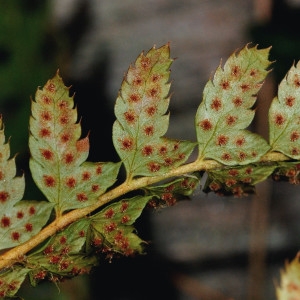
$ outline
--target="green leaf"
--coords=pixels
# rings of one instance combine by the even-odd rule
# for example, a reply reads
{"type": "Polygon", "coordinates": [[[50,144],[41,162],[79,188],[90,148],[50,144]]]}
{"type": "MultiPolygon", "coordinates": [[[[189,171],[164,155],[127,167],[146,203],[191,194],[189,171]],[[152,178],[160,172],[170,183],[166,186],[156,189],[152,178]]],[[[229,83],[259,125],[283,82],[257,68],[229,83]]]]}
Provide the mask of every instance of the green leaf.
{"type": "Polygon", "coordinates": [[[299,185],[300,183],[300,165],[299,161],[294,162],[290,162],[288,161],[286,162],[281,162],[277,163],[277,167],[274,173],[273,174],[273,179],[276,181],[287,181],[292,184],[296,184],[299,185]]]}
{"type": "Polygon", "coordinates": [[[16,205],[0,213],[2,226],[0,229],[0,249],[9,248],[13,246],[17,246],[24,242],[25,242],[38,233],[48,220],[53,207],[52,203],[48,203],[43,201],[30,201],[26,200],[20,202],[16,205]]]}
{"type": "Polygon", "coordinates": [[[142,254],[143,250],[142,244],[146,243],[135,234],[135,229],[133,225],[136,220],[141,214],[146,205],[153,196],[136,196],[130,199],[124,199],[108,206],[103,210],[92,217],[91,218],[91,226],[92,230],[91,237],[91,242],[87,242],[87,245],[92,244],[95,246],[103,248],[103,252],[120,253],[124,255],[131,255],[137,252],[142,254]]]}
{"type": "Polygon", "coordinates": [[[256,100],[256,96],[261,86],[263,81],[268,73],[267,69],[271,62],[268,60],[269,48],[260,50],[256,47],[248,48],[246,45],[239,53],[235,53],[230,56],[222,69],[221,64],[217,69],[212,80],[208,81],[203,92],[203,100],[198,108],[195,120],[197,137],[199,145],[199,160],[208,159],[213,159],[225,165],[234,165],[238,164],[243,165],[256,161],[269,150],[270,147],[264,139],[258,135],[246,130],[252,121],[254,116],[254,111],[252,108],[256,100]]]}
{"type": "Polygon", "coordinates": [[[98,261],[96,257],[92,255],[88,255],[84,251],[84,246],[90,222],[89,218],[85,218],[74,223],[52,237],[50,239],[46,244],[27,257],[27,265],[32,267],[30,274],[31,283],[35,286],[40,281],[46,278],[52,280],[54,279],[59,281],[66,277],[73,277],[84,273],[88,273],[93,266],[97,265],[98,261]]]}
{"type": "Polygon", "coordinates": [[[293,159],[300,159],[300,131],[299,127],[300,121],[300,98],[299,94],[300,88],[300,61],[296,66],[292,66],[287,75],[280,83],[278,91],[278,96],[273,99],[269,112],[270,142],[273,151],[277,151],[282,153],[293,159]]]}
{"type": "Polygon", "coordinates": [[[246,166],[225,167],[224,168],[212,170],[207,171],[208,175],[203,191],[207,193],[212,191],[220,195],[233,195],[239,197],[254,193],[256,184],[263,181],[269,177],[277,167],[277,165],[261,164],[250,164],[246,166]]]}
{"type": "Polygon", "coordinates": [[[81,127],[80,123],[76,123],[77,119],[77,111],[74,107],[74,98],[69,96],[69,88],[65,86],[58,72],[54,77],[48,81],[42,89],[38,89],[35,97],[35,101],[32,101],[32,115],[30,119],[30,132],[29,145],[32,156],[30,160],[30,167],[34,181],[49,201],[55,204],[55,208],[58,216],[67,210],[88,206],[96,202],[98,197],[102,194],[115,182],[121,163],[103,163],[99,162],[95,163],[85,161],[89,153],[89,142],[88,137],[80,139],[81,133],[81,127]]]}
{"type": "Polygon", "coordinates": [[[4,129],[2,123],[2,118],[0,118],[0,249],[8,248],[19,245],[28,240],[33,236],[40,231],[47,221],[50,215],[52,209],[52,205],[46,202],[38,201],[20,201],[24,195],[25,183],[24,176],[16,176],[16,171],[15,158],[10,158],[10,150],[9,143],[5,143],[5,138],[4,129]]]}
{"type": "Polygon", "coordinates": [[[286,263],[285,268],[285,270],[282,270],[280,284],[276,286],[276,292],[277,300],[287,300],[300,299],[300,253],[298,253],[294,259],[289,263],[286,263]]]}
{"type": "Polygon", "coordinates": [[[24,281],[26,277],[26,276],[30,270],[21,266],[13,266],[15,267],[0,272],[0,295],[1,299],[9,299],[9,297],[13,297],[17,292],[24,281]]]}
{"type": "Polygon", "coordinates": [[[120,91],[116,101],[115,110],[116,120],[113,127],[113,139],[114,145],[124,165],[127,172],[127,177],[131,178],[138,175],[145,176],[152,176],[161,174],[184,163],[194,148],[195,144],[190,142],[173,140],[161,137],[167,132],[169,124],[169,116],[167,113],[170,98],[168,96],[170,85],[169,80],[170,72],[169,68],[171,64],[169,44],[158,49],[153,48],[145,54],[143,52],[129,69],[122,83],[120,91]]]}
{"type": "Polygon", "coordinates": [[[199,185],[201,177],[200,171],[195,173],[178,178],[170,182],[160,185],[145,187],[144,189],[147,195],[151,195],[153,198],[149,203],[150,206],[155,208],[159,207],[172,206],[178,201],[185,199],[192,194],[199,185]]]}

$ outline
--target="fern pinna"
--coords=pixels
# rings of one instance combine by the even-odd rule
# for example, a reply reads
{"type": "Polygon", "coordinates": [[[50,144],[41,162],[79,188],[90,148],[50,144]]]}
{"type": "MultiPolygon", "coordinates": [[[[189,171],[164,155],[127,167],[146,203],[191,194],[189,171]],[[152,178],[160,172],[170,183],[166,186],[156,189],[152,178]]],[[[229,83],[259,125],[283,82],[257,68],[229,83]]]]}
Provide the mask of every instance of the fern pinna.
{"type": "MultiPolygon", "coordinates": [[[[300,131],[299,127],[300,113],[300,64],[293,66],[280,84],[277,97],[273,99],[269,113],[270,137],[268,141],[248,129],[255,115],[254,105],[259,91],[268,73],[271,63],[268,59],[270,48],[260,49],[248,45],[231,55],[223,66],[219,66],[204,88],[203,97],[195,116],[196,141],[176,140],[165,137],[169,125],[170,77],[170,67],[173,61],[170,57],[170,44],[157,48],[153,47],[146,53],[142,52],[125,74],[115,105],[115,121],[112,132],[112,141],[120,158],[120,162],[87,162],[89,151],[89,136],[81,137],[81,128],[74,101],[58,72],[43,87],[38,89],[32,102],[29,126],[30,170],[35,183],[46,199],[34,200],[22,199],[25,187],[24,176],[16,176],[15,158],[10,158],[10,145],[6,141],[1,117],[0,144],[0,249],[0,298],[15,297],[27,275],[34,286],[43,280],[50,280],[57,283],[64,279],[87,273],[103,259],[117,255],[129,256],[144,252],[147,245],[136,233],[134,223],[146,207],[155,208],[175,205],[177,201],[190,196],[199,187],[200,180],[206,172],[206,180],[202,188],[206,192],[212,191],[221,195],[243,196],[254,192],[256,184],[270,177],[277,180],[286,179],[293,183],[299,183],[300,131]],[[124,183],[116,184],[121,167],[126,171],[124,183]],[[191,154],[197,150],[196,160],[192,161],[191,154]]],[[[289,290],[290,283],[300,288],[298,263],[293,262],[283,275],[281,285],[277,285],[277,296],[282,300],[294,295],[289,290]]]]}

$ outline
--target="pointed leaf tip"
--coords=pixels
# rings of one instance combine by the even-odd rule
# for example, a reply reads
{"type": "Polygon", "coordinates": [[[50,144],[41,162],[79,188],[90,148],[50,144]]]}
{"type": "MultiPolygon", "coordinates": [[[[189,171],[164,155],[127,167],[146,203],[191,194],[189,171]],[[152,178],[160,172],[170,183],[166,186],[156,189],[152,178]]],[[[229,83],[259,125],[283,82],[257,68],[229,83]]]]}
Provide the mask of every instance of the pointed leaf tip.
{"type": "Polygon", "coordinates": [[[243,165],[255,161],[269,150],[269,146],[263,138],[246,130],[252,121],[255,113],[252,108],[256,100],[256,96],[261,86],[263,81],[268,73],[267,69],[271,63],[268,59],[269,49],[263,49],[259,50],[255,47],[249,48],[247,46],[237,53],[233,53],[225,63],[223,69],[220,65],[217,69],[212,80],[206,84],[203,94],[203,99],[197,111],[195,120],[197,137],[199,147],[199,160],[206,159],[214,159],[226,165],[233,165],[238,164],[243,165]]]}
{"type": "Polygon", "coordinates": [[[147,176],[157,175],[165,172],[172,167],[175,167],[183,163],[188,157],[194,147],[194,144],[182,141],[178,141],[162,138],[167,131],[169,124],[169,116],[167,113],[169,102],[169,93],[170,85],[169,81],[170,73],[169,69],[172,62],[169,44],[167,44],[157,49],[154,47],[145,54],[141,53],[136,60],[134,64],[130,66],[122,83],[119,95],[116,101],[115,110],[116,120],[113,127],[113,141],[116,149],[125,166],[128,178],[131,178],[138,175],[147,176]]]}
{"type": "Polygon", "coordinates": [[[96,202],[98,197],[110,187],[115,181],[121,163],[91,163],[86,161],[89,153],[89,137],[81,138],[81,125],[78,121],[77,109],[74,105],[74,97],[69,96],[69,88],[65,86],[62,79],[57,72],[55,76],[46,83],[42,89],[38,89],[35,97],[35,101],[32,101],[32,115],[30,119],[30,132],[29,145],[31,154],[30,167],[34,181],[50,202],[55,204],[57,215],[61,215],[64,211],[90,205],[96,202]]]}
{"type": "Polygon", "coordinates": [[[282,270],[281,273],[280,284],[276,286],[276,292],[277,300],[285,300],[300,299],[300,251],[296,256],[290,263],[286,263],[285,266],[285,270],[282,270]]]}
{"type": "Polygon", "coordinates": [[[270,140],[270,144],[273,151],[277,151],[282,153],[293,159],[300,159],[300,131],[299,127],[300,117],[300,99],[299,95],[300,87],[300,60],[297,65],[293,65],[288,72],[286,76],[281,82],[278,89],[278,95],[273,100],[269,112],[270,140]]]}

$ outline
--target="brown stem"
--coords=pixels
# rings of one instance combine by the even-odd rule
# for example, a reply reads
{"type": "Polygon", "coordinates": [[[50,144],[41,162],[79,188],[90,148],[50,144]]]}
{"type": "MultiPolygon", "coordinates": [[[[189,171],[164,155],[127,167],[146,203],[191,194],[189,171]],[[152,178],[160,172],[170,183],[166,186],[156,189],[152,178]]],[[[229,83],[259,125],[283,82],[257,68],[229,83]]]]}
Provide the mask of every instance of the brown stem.
{"type": "MultiPolygon", "coordinates": [[[[9,250],[0,256],[0,269],[12,266],[15,262],[20,260],[28,252],[45,240],[72,223],[90,214],[97,209],[115,199],[129,192],[161,181],[165,179],[186,174],[197,171],[202,171],[214,169],[222,166],[221,164],[213,160],[197,160],[195,161],[181,166],[168,172],[163,175],[151,177],[143,177],[136,179],[126,181],[122,184],[100,196],[96,203],[87,207],[73,210],[59,217],[26,242],[9,250]]],[[[289,159],[282,154],[273,152],[275,153],[269,153],[262,157],[260,161],[283,161],[289,159]]]]}

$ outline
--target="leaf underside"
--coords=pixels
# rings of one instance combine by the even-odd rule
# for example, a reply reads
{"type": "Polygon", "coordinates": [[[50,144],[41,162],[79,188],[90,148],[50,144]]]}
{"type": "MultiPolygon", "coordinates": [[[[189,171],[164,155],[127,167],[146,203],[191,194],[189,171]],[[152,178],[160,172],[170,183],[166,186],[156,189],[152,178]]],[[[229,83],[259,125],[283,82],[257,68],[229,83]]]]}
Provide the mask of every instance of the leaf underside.
{"type": "Polygon", "coordinates": [[[300,61],[296,66],[292,66],[287,75],[280,83],[278,91],[278,96],[273,99],[269,112],[270,143],[273,151],[277,151],[282,153],[293,159],[300,159],[300,131],[299,127],[300,121],[300,61]]]}
{"type": "Polygon", "coordinates": [[[199,153],[199,159],[213,159],[220,162],[225,165],[244,165],[256,161],[271,148],[263,138],[256,134],[252,133],[246,129],[252,121],[255,113],[252,108],[256,100],[256,96],[261,86],[263,81],[268,73],[267,69],[271,62],[268,60],[269,48],[260,50],[255,47],[249,48],[246,46],[238,53],[233,53],[226,62],[223,69],[220,65],[217,69],[212,80],[209,80],[204,89],[203,94],[203,99],[197,111],[195,121],[199,153]]]}
{"type": "Polygon", "coordinates": [[[74,107],[74,98],[69,96],[69,88],[65,86],[58,72],[54,78],[50,79],[42,89],[38,89],[35,97],[35,101],[32,101],[32,115],[30,119],[30,132],[29,145],[32,156],[30,160],[30,167],[33,178],[37,185],[44,194],[49,202],[54,203],[57,214],[57,216],[68,210],[85,207],[95,203],[100,195],[104,193],[116,180],[121,163],[86,162],[89,152],[89,137],[81,138],[81,124],[77,123],[77,111],[74,107]]]}
{"type": "Polygon", "coordinates": [[[52,209],[53,205],[44,201],[20,201],[23,196],[25,188],[25,181],[24,176],[16,176],[16,171],[15,158],[10,158],[10,148],[8,143],[5,143],[5,136],[1,117],[0,122],[0,204],[0,250],[20,245],[22,243],[28,240],[37,233],[38,233],[48,220],[52,209]]]}
{"type": "Polygon", "coordinates": [[[172,168],[175,168],[185,162],[194,148],[195,144],[187,141],[179,141],[162,137],[167,131],[169,123],[169,116],[167,112],[170,98],[168,97],[170,86],[169,80],[170,72],[169,68],[171,64],[169,44],[158,49],[152,48],[146,54],[141,53],[133,65],[130,66],[122,83],[119,95],[116,100],[115,109],[115,114],[117,119],[113,127],[113,139],[114,145],[125,167],[128,179],[137,176],[154,176],[165,173],[172,168]]]}
{"type": "Polygon", "coordinates": [[[127,256],[136,253],[142,253],[144,249],[143,245],[146,243],[143,240],[137,236],[133,225],[142,212],[148,202],[153,197],[149,196],[136,196],[130,199],[124,199],[110,205],[100,212],[91,217],[91,229],[90,236],[91,242],[88,242],[87,245],[93,245],[101,249],[105,253],[116,252],[127,256]]]}
{"type": "Polygon", "coordinates": [[[289,263],[285,263],[285,269],[281,271],[281,277],[280,284],[276,286],[276,295],[278,300],[287,300],[300,299],[300,253],[298,253],[294,259],[289,263]]]}

